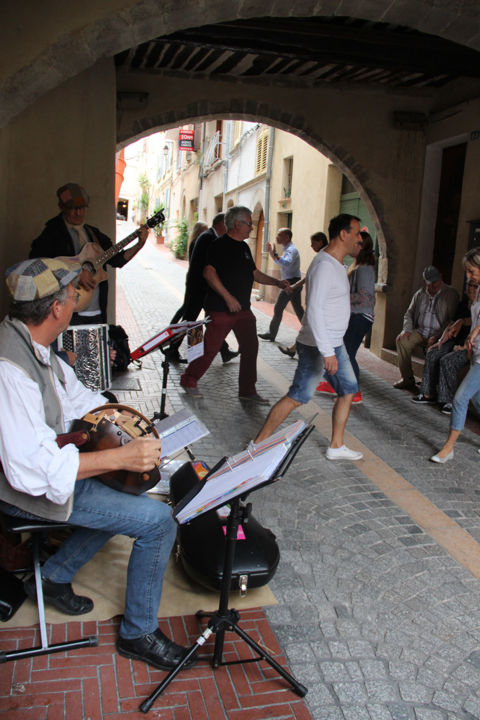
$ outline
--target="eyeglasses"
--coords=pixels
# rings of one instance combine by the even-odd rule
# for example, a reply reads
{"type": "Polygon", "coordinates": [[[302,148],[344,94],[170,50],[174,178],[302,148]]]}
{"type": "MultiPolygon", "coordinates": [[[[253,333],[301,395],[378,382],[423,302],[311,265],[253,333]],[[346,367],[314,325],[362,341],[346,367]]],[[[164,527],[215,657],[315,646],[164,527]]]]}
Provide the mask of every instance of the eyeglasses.
{"type": "Polygon", "coordinates": [[[80,296],[80,292],[76,291],[73,291],[75,292],[71,295],[68,295],[67,298],[74,301],[74,305],[77,305],[79,301],[81,294],[80,296]]]}
{"type": "Polygon", "coordinates": [[[245,224],[250,227],[253,227],[253,223],[251,221],[249,222],[244,220],[240,220],[237,222],[245,224]]]}

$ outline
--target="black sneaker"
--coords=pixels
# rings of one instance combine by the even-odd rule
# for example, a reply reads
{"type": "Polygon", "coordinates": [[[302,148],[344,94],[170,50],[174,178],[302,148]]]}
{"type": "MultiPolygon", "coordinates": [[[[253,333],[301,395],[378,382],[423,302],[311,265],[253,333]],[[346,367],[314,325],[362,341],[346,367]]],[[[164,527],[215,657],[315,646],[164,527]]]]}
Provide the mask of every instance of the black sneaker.
{"type": "MultiPolygon", "coordinates": [[[[75,594],[70,583],[54,583],[49,580],[42,579],[42,583],[45,605],[51,605],[61,612],[68,615],[78,615],[87,613],[93,610],[94,604],[90,598],[83,596],[79,596],[75,594]]],[[[25,581],[24,588],[27,595],[32,600],[36,601],[36,589],[34,575],[25,581]]]]}
{"type": "Polygon", "coordinates": [[[221,355],[223,363],[225,364],[227,363],[238,356],[240,355],[239,351],[232,351],[229,349],[222,353],[221,355]]]}
{"type": "Polygon", "coordinates": [[[278,349],[284,354],[289,356],[289,357],[293,359],[295,355],[296,350],[282,345],[278,345],[278,349]]]}
{"type": "Polygon", "coordinates": [[[424,394],[420,393],[420,394],[412,398],[411,397],[412,402],[419,404],[434,404],[435,400],[424,395],[424,394]]]}
{"type": "Polygon", "coordinates": [[[442,406],[441,411],[442,413],[447,415],[451,415],[452,411],[452,403],[446,403],[442,406]]]}

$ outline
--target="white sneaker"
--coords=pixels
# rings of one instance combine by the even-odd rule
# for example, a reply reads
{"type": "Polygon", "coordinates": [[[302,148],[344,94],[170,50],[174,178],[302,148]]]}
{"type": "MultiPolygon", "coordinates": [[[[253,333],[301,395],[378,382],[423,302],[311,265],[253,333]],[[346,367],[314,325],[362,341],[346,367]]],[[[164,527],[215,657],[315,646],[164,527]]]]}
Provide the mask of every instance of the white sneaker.
{"type": "Polygon", "coordinates": [[[335,448],[329,447],[326,452],[326,458],[330,460],[341,460],[345,459],[355,461],[359,460],[363,458],[363,454],[361,452],[350,450],[345,444],[339,448],[335,448]]]}

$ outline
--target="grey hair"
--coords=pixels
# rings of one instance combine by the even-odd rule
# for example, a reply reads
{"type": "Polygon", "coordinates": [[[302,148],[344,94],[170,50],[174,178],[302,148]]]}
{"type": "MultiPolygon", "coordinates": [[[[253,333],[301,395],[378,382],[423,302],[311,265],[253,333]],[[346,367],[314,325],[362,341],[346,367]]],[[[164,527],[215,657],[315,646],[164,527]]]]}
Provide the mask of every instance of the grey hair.
{"type": "Polygon", "coordinates": [[[233,229],[236,221],[244,219],[247,216],[251,216],[251,210],[244,206],[233,206],[227,210],[224,220],[227,230],[227,231],[233,229]]]}
{"type": "Polygon", "coordinates": [[[45,320],[49,313],[51,307],[56,300],[62,304],[64,304],[68,297],[68,286],[65,286],[55,293],[42,298],[31,301],[16,301],[12,300],[9,309],[9,317],[12,319],[17,319],[27,324],[38,326],[45,320]]]}
{"type": "Polygon", "coordinates": [[[480,247],[474,247],[467,252],[464,256],[462,261],[464,267],[468,264],[472,265],[476,267],[480,267],[480,247]]]}

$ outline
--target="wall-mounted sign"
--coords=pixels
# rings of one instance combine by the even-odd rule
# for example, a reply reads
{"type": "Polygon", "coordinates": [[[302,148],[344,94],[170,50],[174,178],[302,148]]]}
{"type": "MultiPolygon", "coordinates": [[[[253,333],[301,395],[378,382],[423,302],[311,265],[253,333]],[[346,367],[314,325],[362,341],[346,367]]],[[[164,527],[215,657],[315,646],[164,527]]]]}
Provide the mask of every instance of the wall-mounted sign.
{"type": "Polygon", "coordinates": [[[179,150],[184,151],[194,151],[194,130],[187,130],[179,129],[179,150]]]}

